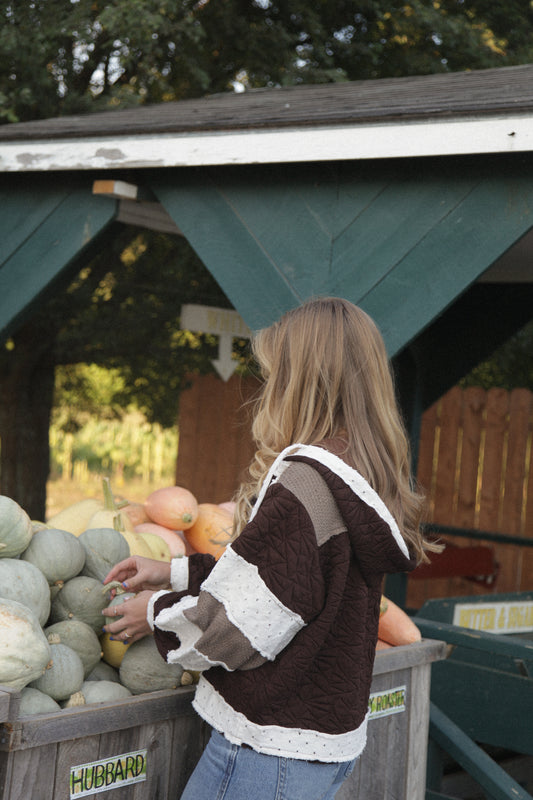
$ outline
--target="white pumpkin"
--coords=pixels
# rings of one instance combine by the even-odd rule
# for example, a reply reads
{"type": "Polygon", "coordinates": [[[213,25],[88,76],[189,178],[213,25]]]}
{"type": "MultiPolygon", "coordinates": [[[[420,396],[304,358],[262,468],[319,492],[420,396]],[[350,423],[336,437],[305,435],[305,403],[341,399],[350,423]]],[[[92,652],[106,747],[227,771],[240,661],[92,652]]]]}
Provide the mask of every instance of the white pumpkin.
{"type": "Polygon", "coordinates": [[[51,648],[42,630],[36,615],[30,608],[12,599],[0,598],[0,684],[20,690],[43,674],[51,658],[51,648]]]}
{"type": "Polygon", "coordinates": [[[49,616],[51,603],[50,596],[50,590],[47,580],[37,567],[31,563],[21,559],[1,558],[0,563],[0,596],[17,601],[31,608],[37,616],[41,627],[45,624],[49,616]]]}
{"type": "Polygon", "coordinates": [[[0,557],[7,558],[12,558],[17,556],[25,550],[30,542],[33,534],[33,528],[32,523],[28,515],[19,504],[10,498],[4,495],[0,495],[0,557]]]}

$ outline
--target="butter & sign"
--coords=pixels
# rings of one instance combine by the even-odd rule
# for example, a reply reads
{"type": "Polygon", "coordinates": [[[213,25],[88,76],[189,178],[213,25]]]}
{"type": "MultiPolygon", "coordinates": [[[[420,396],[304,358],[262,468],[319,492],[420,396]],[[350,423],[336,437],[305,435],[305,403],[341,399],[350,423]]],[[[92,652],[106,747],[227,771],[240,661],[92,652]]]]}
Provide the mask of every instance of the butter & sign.
{"type": "Polygon", "coordinates": [[[80,765],[70,768],[70,799],[92,795],[127,785],[141,782],[146,780],[146,762],[147,750],[143,749],[80,765]]]}
{"type": "Polygon", "coordinates": [[[473,603],[466,603],[456,604],[454,609],[453,624],[462,627],[501,634],[512,633],[524,633],[533,631],[533,601],[514,602],[510,601],[503,602],[473,603]]]}

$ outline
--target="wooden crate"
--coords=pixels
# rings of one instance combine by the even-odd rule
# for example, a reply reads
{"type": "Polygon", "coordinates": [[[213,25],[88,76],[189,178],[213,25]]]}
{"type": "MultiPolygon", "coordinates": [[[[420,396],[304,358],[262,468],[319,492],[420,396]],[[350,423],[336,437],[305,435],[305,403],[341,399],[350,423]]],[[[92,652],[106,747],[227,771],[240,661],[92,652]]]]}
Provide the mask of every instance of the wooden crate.
{"type": "Polygon", "coordinates": [[[367,745],[352,774],[337,793],[335,800],[424,800],[426,787],[426,762],[429,722],[429,703],[431,663],[445,658],[447,648],[443,642],[423,640],[419,643],[377,652],[375,662],[372,686],[367,745]],[[381,697],[381,713],[377,713],[381,697]]]}
{"type": "MultiPolygon", "coordinates": [[[[111,800],[177,800],[207,741],[209,729],[191,708],[195,688],[185,687],[177,690],[156,692],[116,701],[18,719],[19,694],[8,689],[0,690],[0,774],[0,798],[6,800],[71,800],[70,780],[73,773],[78,788],[82,785],[80,768],[86,765],[86,786],[92,787],[92,781],[100,782],[99,791],[111,800]],[[112,782],[126,773],[140,782],[119,785],[112,782]]],[[[418,644],[377,652],[371,698],[374,715],[369,721],[368,745],[354,772],[337,795],[337,800],[391,800],[424,800],[426,756],[429,716],[429,691],[431,663],[444,657],[445,645],[437,641],[424,641],[418,644]]],[[[97,797],[96,791],[84,796],[97,797]]]]}
{"type": "MultiPolygon", "coordinates": [[[[102,796],[114,800],[177,800],[205,745],[208,734],[207,727],[191,707],[193,691],[189,686],[175,690],[166,690],[135,696],[124,700],[97,704],[17,719],[18,693],[0,690],[0,721],[6,720],[0,729],[0,797],[5,800],[67,800],[72,796],[70,790],[71,770],[76,767],[120,756],[129,776],[142,778],[139,783],[124,784],[119,788],[108,788],[102,796]],[[143,763],[133,754],[146,750],[143,763]],[[145,766],[144,774],[134,774],[145,766]]],[[[86,780],[90,787],[95,780],[101,793],[105,788],[103,773],[101,769],[98,774],[86,780]]],[[[101,796],[93,791],[89,797],[101,796]]]]}

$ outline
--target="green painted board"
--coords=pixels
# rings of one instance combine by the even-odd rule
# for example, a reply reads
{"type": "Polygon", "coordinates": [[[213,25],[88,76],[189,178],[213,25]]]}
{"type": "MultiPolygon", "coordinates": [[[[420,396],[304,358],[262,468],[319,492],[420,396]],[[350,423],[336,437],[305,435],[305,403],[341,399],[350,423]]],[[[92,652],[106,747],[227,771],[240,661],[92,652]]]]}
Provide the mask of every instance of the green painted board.
{"type": "Polygon", "coordinates": [[[480,162],[415,160],[394,162],[239,167],[218,169],[200,169],[154,175],[149,179],[152,189],[252,330],[269,324],[287,309],[316,294],[332,294],[345,297],[365,308],[378,321],[391,356],[397,354],[448,307],[501,255],[533,226],[533,172],[519,165],[487,160],[480,162]]]}
{"type": "Polygon", "coordinates": [[[116,201],[92,195],[90,180],[84,186],[71,186],[65,185],[38,192],[36,186],[33,195],[25,191],[11,195],[8,202],[9,212],[0,220],[0,239],[4,236],[0,259],[0,329],[4,338],[9,334],[40,296],[84,249],[98,237],[114,219],[116,211],[116,201]]]}
{"type": "Polygon", "coordinates": [[[431,682],[431,700],[437,706],[474,741],[523,753],[533,754],[533,727],[530,722],[533,717],[533,683],[532,679],[484,666],[448,660],[432,665],[431,682]]]}

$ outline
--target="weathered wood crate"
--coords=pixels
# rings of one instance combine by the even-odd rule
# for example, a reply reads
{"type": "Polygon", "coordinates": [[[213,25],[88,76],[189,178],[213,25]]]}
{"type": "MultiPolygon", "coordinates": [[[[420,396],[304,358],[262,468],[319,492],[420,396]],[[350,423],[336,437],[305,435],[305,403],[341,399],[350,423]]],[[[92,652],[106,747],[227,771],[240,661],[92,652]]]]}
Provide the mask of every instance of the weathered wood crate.
{"type": "MultiPolygon", "coordinates": [[[[109,800],[177,800],[207,741],[209,730],[192,708],[193,688],[186,687],[172,691],[160,691],[113,702],[103,703],[18,719],[19,693],[0,687],[0,799],[7,800],[67,800],[78,797],[94,797],[105,792],[109,800]]],[[[372,689],[368,745],[354,772],[338,794],[338,800],[424,800],[426,756],[429,716],[429,692],[431,663],[444,657],[445,645],[437,641],[424,641],[418,644],[377,652],[372,689]]]]}

